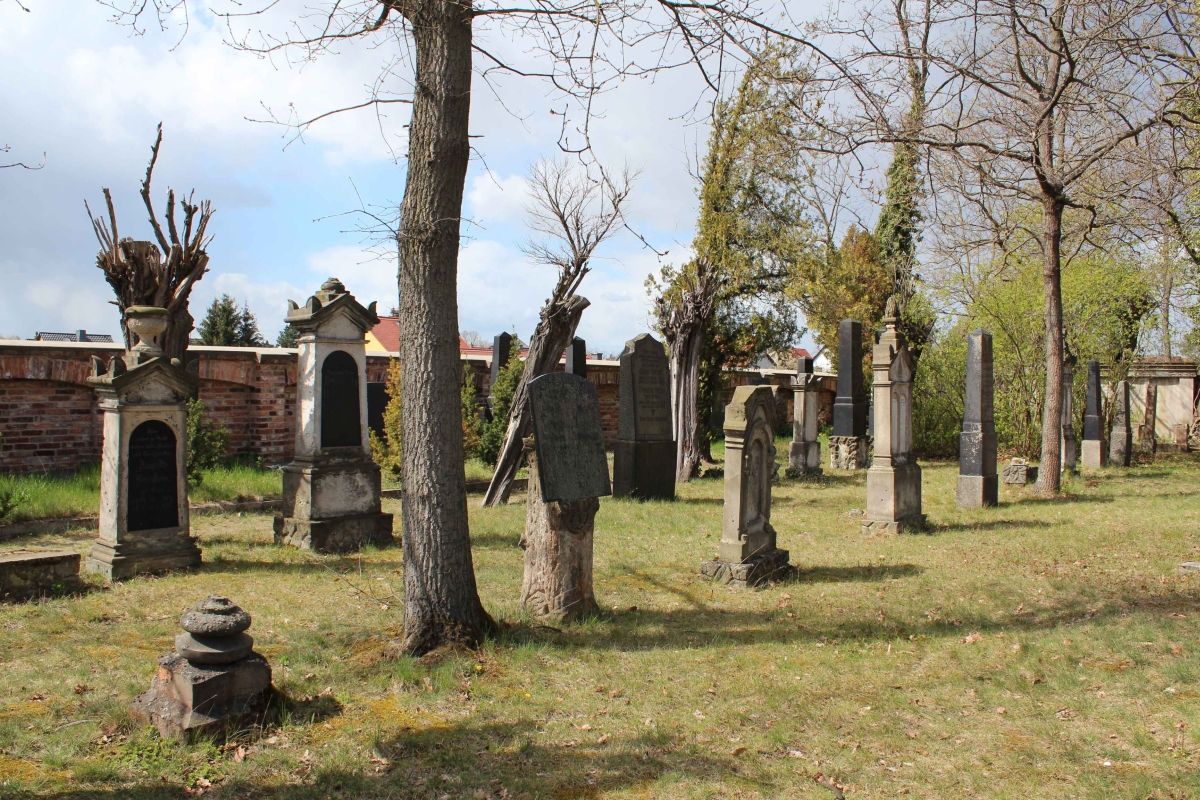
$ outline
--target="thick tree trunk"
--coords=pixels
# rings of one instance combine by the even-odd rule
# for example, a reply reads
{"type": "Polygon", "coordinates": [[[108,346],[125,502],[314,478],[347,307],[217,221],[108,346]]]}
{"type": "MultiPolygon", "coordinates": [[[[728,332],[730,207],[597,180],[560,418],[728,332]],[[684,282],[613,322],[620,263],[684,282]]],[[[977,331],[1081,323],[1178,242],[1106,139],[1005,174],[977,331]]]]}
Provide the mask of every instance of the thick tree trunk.
{"type": "Polygon", "coordinates": [[[538,467],[531,436],[523,441],[529,464],[529,482],[525,530],[520,543],[524,551],[524,572],[520,602],[534,617],[559,622],[573,621],[595,614],[598,610],[593,587],[593,547],[594,519],[600,505],[597,497],[565,502],[546,502],[542,500],[538,478],[538,467]]]}
{"type": "Polygon", "coordinates": [[[1060,444],[1062,432],[1062,374],[1064,350],[1063,342],[1060,254],[1063,205],[1060,199],[1047,197],[1043,205],[1044,227],[1044,268],[1043,272],[1044,294],[1045,358],[1046,374],[1040,463],[1037,484],[1038,491],[1043,494],[1056,494],[1061,488],[1061,463],[1060,444]]]}
{"type": "Polygon", "coordinates": [[[456,275],[462,198],[469,153],[468,126],[471,80],[472,39],[469,0],[430,0],[414,5],[409,18],[416,47],[416,83],[409,137],[407,180],[402,208],[399,287],[400,354],[405,400],[403,409],[402,506],[405,580],[404,651],[421,654],[446,643],[476,644],[495,627],[479,601],[473,569],[468,527],[461,429],[456,275]]]}
{"type": "Polygon", "coordinates": [[[671,341],[670,364],[672,415],[677,448],[676,482],[688,482],[698,474],[702,454],[700,444],[703,434],[698,406],[700,361],[703,341],[703,323],[697,320],[687,322],[676,334],[671,341]]]}
{"type": "Polygon", "coordinates": [[[531,337],[529,349],[522,375],[513,395],[505,439],[500,449],[494,472],[481,504],[485,507],[506,503],[523,456],[523,441],[530,433],[532,419],[528,394],[528,383],[535,378],[552,371],[574,335],[583,312],[591,304],[586,298],[576,295],[564,301],[552,301],[551,307],[543,311],[536,330],[531,337]]]}

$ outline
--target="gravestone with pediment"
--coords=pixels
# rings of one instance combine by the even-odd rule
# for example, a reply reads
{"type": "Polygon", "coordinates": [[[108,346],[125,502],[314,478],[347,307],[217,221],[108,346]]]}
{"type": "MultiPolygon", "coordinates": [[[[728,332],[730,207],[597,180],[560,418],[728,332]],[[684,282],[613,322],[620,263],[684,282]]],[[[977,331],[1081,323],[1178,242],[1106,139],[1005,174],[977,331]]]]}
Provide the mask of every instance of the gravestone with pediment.
{"type": "Polygon", "coordinates": [[[819,380],[813,371],[813,359],[809,357],[798,358],[796,373],[793,378],[793,440],[790,447],[788,474],[794,477],[821,475],[821,457],[818,430],[819,380]]]}
{"type": "Polygon", "coordinates": [[[862,364],[862,324],[856,320],[845,319],[838,326],[838,365],[837,390],[833,410],[833,430],[829,442],[831,469],[861,469],[868,465],[868,401],[864,387],[862,364]]]}
{"type": "Polygon", "coordinates": [[[614,447],[614,469],[613,492],[614,496],[641,499],[674,499],[676,447],[672,425],[669,366],[662,344],[648,334],[642,334],[627,342],[619,360],[619,416],[618,437],[614,447]]]}
{"type": "Polygon", "coordinates": [[[348,552],[369,544],[381,546],[392,543],[392,515],[381,512],[379,468],[370,457],[367,429],[365,333],[379,322],[374,303],[363,308],[338,279],[330,278],[302,307],[290,301],[286,321],[298,330],[297,403],[297,427],[293,460],[283,468],[283,511],[274,519],[275,542],[321,552],[348,552]]]}
{"type": "Polygon", "coordinates": [[[925,528],[925,518],[922,512],[922,476],[913,451],[912,398],[913,362],[902,333],[898,329],[897,303],[890,297],[885,310],[884,327],[877,337],[872,353],[873,383],[874,436],[872,465],[867,473],[867,503],[862,530],[864,534],[899,533],[925,528]]]}
{"type": "Polygon", "coordinates": [[[701,573],[712,580],[737,586],[750,587],[786,577],[791,571],[788,552],[777,547],[777,534],[771,523],[772,481],[777,469],[774,441],[775,421],[774,389],[770,386],[739,386],[725,410],[725,443],[724,508],[721,538],[717,558],[701,563],[701,573]]]}
{"type": "Polygon", "coordinates": [[[167,310],[133,305],[125,310],[126,323],[136,344],[104,366],[99,358],[92,358],[92,374],[88,381],[95,388],[103,416],[103,439],[98,537],[85,562],[85,569],[113,580],[195,567],[201,562],[201,552],[190,532],[186,468],[187,417],[186,401],[195,394],[197,383],[177,359],[164,358],[160,338],[167,327],[167,310]]]}
{"type": "Polygon", "coordinates": [[[1099,361],[1093,359],[1088,362],[1088,368],[1082,442],[1080,450],[1081,464],[1084,469],[1099,469],[1107,465],[1107,453],[1104,448],[1103,433],[1103,402],[1099,361]]]}
{"type": "Polygon", "coordinates": [[[525,555],[521,603],[535,617],[563,622],[591,615],[597,611],[593,585],[593,547],[594,519],[599,506],[598,498],[612,494],[595,387],[583,377],[566,372],[544,374],[528,383],[533,434],[524,441],[529,468],[526,523],[521,543],[525,555]]]}

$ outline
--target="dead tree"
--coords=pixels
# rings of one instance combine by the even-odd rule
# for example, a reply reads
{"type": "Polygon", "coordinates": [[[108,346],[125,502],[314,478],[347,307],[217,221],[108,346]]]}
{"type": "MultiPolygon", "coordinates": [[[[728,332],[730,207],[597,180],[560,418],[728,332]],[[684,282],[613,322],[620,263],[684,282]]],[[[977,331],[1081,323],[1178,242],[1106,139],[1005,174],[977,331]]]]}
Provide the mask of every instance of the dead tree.
{"type": "Polygon", "coordinates": [[[118,298],[113,303],[120,309],[122,330],[127,347],[131,345],[129,332],[125,328],[126,310],[132,306],[152,306],[168,309],[168,326],[163,337],[164,355],[169,358],[183,358],[194,321],[188,310],[190,292],[207,271],[208,259],[206,248],[211,240],[205,233],[213,212],[210,201],[193,202],[194,191],[180,202],[184,214],[182,236],[176,219],[176,197],[173,189],[168,189],[166,207],[166,229],[165,233],[154,209],[151,197],[151,179],[162,141],[162,124],[160,123],[140,192],[156,241],[140,241],[120,237],[113,200],[109,188],[102,188],[108,215],[108,221],[93,215],[85,200],[85,207],[101,248],[97,256],[97,264],[118,298]]]}
{"type": "Polygon", "coordinates": [[[603,174],[594,178],[574,172],[562,162],[535,165],[530,181],[532,193],[529,215],[533,229],[548,239],[542,242],[531,242],[523,249],[534,262],[554,267],[559,273],[558,280],[539,314],[539,320],[531,337],[524,369],[512,399],[505,438],[498,455],[495,469],[482,503],[483,507],[507,503],[513,481],[523,459],[523,441],[530,433],[531,420],[527,387],[531,380],[552,370],[574,335],[582,314],[590,302],[577,293],[582,280],[590,270],[590,261],[595,251],[620,225],[622,218],[621,208],[631,189],[632,176],[628,172],[615,182],[603,174]]]}

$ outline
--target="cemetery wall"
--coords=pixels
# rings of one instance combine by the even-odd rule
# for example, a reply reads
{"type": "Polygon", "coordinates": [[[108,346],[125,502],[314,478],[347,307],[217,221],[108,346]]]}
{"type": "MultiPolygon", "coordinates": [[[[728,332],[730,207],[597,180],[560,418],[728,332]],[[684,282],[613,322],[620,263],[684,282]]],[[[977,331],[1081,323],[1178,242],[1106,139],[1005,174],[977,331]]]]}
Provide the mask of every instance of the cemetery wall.
{"type": "MultiPolygon", "coordinates": [[[[107,360],[123,352],[121,344],[50,342],[0,340],[0,473],[65,472],[100,460],[102,424],[95,393],[87,383],[92,355],[107,360]]],[[[229,430],[231,455],[258,458],[271,465],[291,459],[295,433],[296,353],[294,349],[191,346],[190,350],[197,358],[200,400],[206,405],[210,419],[229,430]]],[[[589,360],[587,378],[596,386],[605,443],[610,447],[617,437],[619,400],[618,361],[589,360]]],[[[754,370],[729,374],[726,403],[735,386],[763,380],[780,387],[790,386],[790,373],[785,370],[754,370]]],[[[471,369],[481,404],[490,389],[490,358],[472,354],[464,357],[464,364],[471,369]]],[[[367,354],[368,383],[384,383],[389,355],[367,354]]],[[[776,392],[777,410],[781,426],[790,425],[792,398],[791,390],[776,392]]],[[[828,420],[834,394],[834,378],[826,375],[820,405],[822,421],[828,420]]]]}

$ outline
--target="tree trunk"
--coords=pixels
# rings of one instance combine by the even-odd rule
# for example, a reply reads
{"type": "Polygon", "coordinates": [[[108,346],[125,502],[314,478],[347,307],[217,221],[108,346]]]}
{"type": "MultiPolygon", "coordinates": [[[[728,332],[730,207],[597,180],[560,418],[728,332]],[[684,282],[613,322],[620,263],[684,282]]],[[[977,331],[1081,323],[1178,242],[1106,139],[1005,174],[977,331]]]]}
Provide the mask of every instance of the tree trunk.
{"type": "Polygon", "coordinates": [[[523,439],[529,435],[532,421],[528,395],[528,383],[535,378],[552,371],[574,335],[583,312],[591,304],[586,298],[576,295],[564,301],[552,301],[550,307],[543,311],[537,327],[530,340],[529,350],[521,377],[512,398],[506,435],[498,455],[495,469],[481,505],[485,507],[506,503],[523,456],[523,439]]]}
{"type": "Polygon", "coordinates": [[[479,600],[473,568],[468,528],[461,427],[456,276],[462,199],[469,152],[468,127],[471,80],[472,38],[469,0],[428,0],[411,8],[409,19],[416,48],[416,82],[409,135],[408,172],[402,208],[399,288],[400,354],[405,400],[403,408],[402,507],[405,581],[404,652],[420,655],[448,642],[474,646],[495,627],[479,600]]]}
{"type": "Polygon", "coordinates": [[[1045,358],[1046,372],[1041,449],[1037,488],[1041,494],[1055,494],[1061,489],[1060,458],[1062,396],[1063,340],[1060,257],[1063,202],[1056,197],[1047,197],[1043,203],[1044,229],[1044,292],[1045,358]]]}
{"type": "Polygon", "coordinates": [[[703,323],[698,321],[687,321],[671,342],[670,362],[672,413],[677,450],[676,482],[689,482],[698,472],[701,459],[700,442],[703,434],[698,406],[700,360],[703,341],[703,323]]]}
{"type": "Polygon", "coordinates": [[[533,437],[528,437],[523,442],[529,465],[529,478],[526,523],[520,545],[524,550],[524,572],[520,604],[535,617],[558,622],[574,621],[595,614],[598,610],[593,587],[593,547],[594,519],[599,507],[598,498],[592,498],[563,502],[546,502],[541,499],[536,456],[533,449],[533,437]]]}

